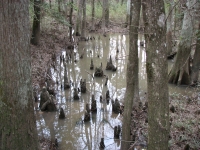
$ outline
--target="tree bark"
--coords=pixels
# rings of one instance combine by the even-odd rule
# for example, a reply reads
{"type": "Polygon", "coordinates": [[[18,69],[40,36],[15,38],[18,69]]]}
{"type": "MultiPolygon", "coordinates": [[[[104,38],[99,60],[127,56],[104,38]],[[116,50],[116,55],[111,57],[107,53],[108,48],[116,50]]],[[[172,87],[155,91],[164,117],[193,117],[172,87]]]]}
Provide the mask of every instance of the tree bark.
{"type": "Polygon", "coordinates": [[[83,9],[83,13],[82,22],[81,34],[81,38],[84,39],[86,39],[86,0],[82,0],[83,2],[82,1],[83,6],[82,4],[83,8],[81,9],[83,9]]]}
{"type": "Polygon", "coordinates": [[[0,42],[1,40],[0,49],[0,111],[0,149],[5,150],[20,150],[24,149],[29,150],[39,150],[38,138],[34,113],[32,92],[31,71],[31,55],[29,45],[30,47],[29,20],[29,1],[25,0],[14,1],[2,0],[0,2],[0,42]]]}
{"type": "Polygon", "coordinates": [[[52,6],[51,1],[52,0],[49,0],[49,4],[50,10],[52,6]]]}
{"type": "Polygon", "coordinates": [[[64,9],[66,21],[68,21],[68,0],[64,0],[64,9]]]}
{"type": "Polygon", "coordinates": [[[94,31],[95,29],[95,25],[94,27],[95,22],[94,17],[95,19],[95,0],[92,0],[92,26],[91,30],[94,31]]]}
{"type": "Polygon", "coordinates": [[[167,29],[166,38],[167,50],[167,54],[170,55],[172,51],[172,5],[170,1],[171,0],[165,0],[165,6],[166,4],[165,9],[166,7],[165,11],[167,19],[167,29]]]}
{"type": "MultiPolygon", "coordinates": [[[[193,33],[193,25],[191,11],[187,10],[185,10],[184,15],[182,28],[181,33],[181,38],[178,46],[178,50],[174,65],[173,66],[169,74],[169,83],[177,84],[179,85],[183,84],[188,85],[190,84],[190,79],[189,64],[189,60],[191,49],[191,45],[193,33]]],[[[193,2],[188,1],[188,8],[191,9],[190,7],[193,6],[193,2]]]]}
{"type": "Polygon", "coordinates": [[[183,5],[184,7],[185,5],[185,1],[187,0],[179,0],[181,1],[176,1],[175,5],[176,4],[174,12],[175,12],[175,16],[174,21],[175,19],[174,24],[174,36],[177,37],[179,36],[180,32],[183,22],[184,12],[181,10],[183,5]]]}
{"type": "Polygon", "coordinates": [[[147,95],[148,103],[148,150],[168,150],[169,126],[169,98],[168,93],[167,74],[168,70],[167,69],[167,54],[165,42],[166,42],[166,29],[165,20],[166,18],[164,8],[164,4],[163,0],[155,1],[152,0],[147,3],[146,11],[148,24],[147,25],[147,47],[146,51],[147,55],[146,63],[147,75],[147,87],[148,97],[147,95]]]}
{"type": "Polygon", "coordinates": [[[109,28],[108,27],[109,23],[109,1],[107,0],[105,2],[105,7],[106,5],[105,10],[105,27],[109,28]]]}
{"type": "Polygon", "coordinates": [[[69,23],[70,21],[69,32],[70,32],[69,37],[71,43],[73,41],[72,36],[72,22],[73,8],[73,0],[71,0],[70,14],[70,19],[69,23]]]}
{"type": "Polygon", "coordinates": [[[61,12],[61,0],[57,0],[58,2],[58,12],[61,12]]]}
{"type": "Polygon", "coordinates": [[[131,0],[127,0],[127,8],[126,21],[125,25],[127,28],[130,24],[130,20],[131,8],[130,6],[131,0]]]}
{"type": "Polygon", "coordinates": [[[40,44],[39,43],[40,37],[40,7],[41,1],[39,0],[34,0],[34,18],[33,22],[32,33],[31,44],[36,45],[40,44]]]}
{"type": "Polygon", "coordinates": [[[76,36],[80,36],[81,34],[81,25],[82,11],[82,2],[84,1],[80,0],[79,0],[78,7],[78,11],[76,23],[76,27],[75,32],[76,30],[76,36]]]}
{"type": "Polygon", "coordinates": [[[191,82],[192,86],[194,83],[195,85],[198,84],[199,73],[200,63],[200,58],[199,60],[200,56],[200,24],[199,22],[199,27],[198,31],[199,30],[197,35],[197,39],[195,51],[193,59],[192,67],[191,72],[191,82]]]}
{"type": "MultiPolygon", "coordinates": [[[[146,35],[147,31],[148,22],[147,19],[147,0],[141,0],[142,2],[142,13],[143,17],[144,29],[144,34],[145,32],[144,37],[145,43],[147,39],[147,33],[146,35]]],[[[147,45],[144,46],[147,48],[147,45]]]]}
{"type": "Polygon", "coordinates": [[[105,27],[108,27],[109,21],[109,4],[108,0],[103,0],[103,5],[102,18],[103,18],[102,21],[102,28],[105,29],[105,27]]]}
{"type": "Polygon", "coordinates": [[[129,39],[129,55],[127,67],[127,83],[125,97],[125,106],[123,119],[122,134],[122,140],[121,150],[125,150],[129,149],[130,145],[130,142],[127,142],[131,140],[131,127],[130,129],[131,121],[131,113],[133,109],[133,107],[138,108],[139,98],[139,91],[138,72],[139,69],[138,64],[138,47],[137,43],[138,39],[138,31],[140,15],[141,4],[141,0],[134,0],[136,1],[131,1],[131,10],[133,11],[132,14],[132,21],[130,26],[129,39]]]}

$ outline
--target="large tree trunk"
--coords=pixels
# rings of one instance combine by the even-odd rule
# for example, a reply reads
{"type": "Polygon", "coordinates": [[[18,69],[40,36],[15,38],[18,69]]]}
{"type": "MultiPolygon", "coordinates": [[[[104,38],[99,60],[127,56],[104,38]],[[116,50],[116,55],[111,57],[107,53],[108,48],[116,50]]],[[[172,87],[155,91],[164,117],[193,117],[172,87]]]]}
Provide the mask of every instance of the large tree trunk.
{"type": "MultiPolygon", "coordinates": [[[[173,66],[169,74],[169,83],[178,84],[178,85],[182,84],[189,85],[190,83],[189,63],[189,59],[191,50],[191,45],[193,33],[193,25],[191,11],[185,9],[183,23],[181,33],[181,38],[178,46],[178,50],[174,65],[173,66]]],[[[192,3],[193,2],[188,1],[188,9],[192,9],[189,7],[193,6],[192,3]]]]}
{"type": "Polygon", "coordinates": [[[132,16],[132,21],[130,26],[129,39],[129,55],[127,67],[127,83],[125,97],[125,107],[123,119],[122,133],[122,137],[123,141],[122,140],[121,150],[125,150],[129,149],[130,145],[129,141],[131,140],[131,127],[130,129],[131,121],[131,113],[134,107],[137,109],[139,101],[139,91],[138,72],[139,69],[138,64],[138,47],[137,43],[138,39],[138,30],[140,15],[141,4],[141,0],[134,0],[136,1],[131,1],[131,6],[134,7],[130,9],[133,11],[131,18],[132,16]]]}
{"type": "Polygon", "coordinates": [[[29,20],[29,1],[25,0],[15,1],[1,0],[0,5],[0,42],[1,40],[0,49],[0,114],[0,149],[5,150],[39,150],[39,145],[37,135],[35,118],[34,113],[32,92],[31,71],[31,55],[29,45],[30,47],[29,20]]]}
{"type": "Polygon", "coordinates": [[[191,71],[191,84],[193,85],[197,85],[198,83],[199,74],[200,62],[200,21],[199,23],[198,32],[197,37],[196,46],[194,55],[193,60],[191,71]]]}
{"type": "Polygon", "coordinates": [[[31,44],[36,45],[40,44],[39,43],[40,37],[40,5],[41,1],[39,0],[34,0],[34,18],[33,22],[32,33],[31,44]]]}
{"type": "Polygon", "coordinates": [[[147,39],[147,50],[146,48],[147,56],[146,65],[147,71],[147,75],[148,109],[148,150],[168,150],[169,126],[169,106],[167,76],[167,53],[165,44],[166,40],[166,34],[165,17],[164,4],[163,0],[160,0],[156,2],[152,0],[153,1],[148,1],[146,9],[147,19],[147,34],[148,32],[147,39]]]}

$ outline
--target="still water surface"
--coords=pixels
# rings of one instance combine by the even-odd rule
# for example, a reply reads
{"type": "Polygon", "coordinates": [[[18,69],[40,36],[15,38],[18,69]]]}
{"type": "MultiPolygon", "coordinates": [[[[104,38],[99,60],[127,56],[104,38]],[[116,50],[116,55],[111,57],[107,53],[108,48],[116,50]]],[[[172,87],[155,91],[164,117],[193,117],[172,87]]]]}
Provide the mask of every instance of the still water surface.
{"type": "MultiPolygon", "coordinates": [[[[115,150],[120,149],[120,140],[114,140],[114,127],[118,125],[122,125],[122,115],[112,113],[112,106],[110,101],[108,105],[106,102],[100,103],[100,95],[105,100],[106,91],[109,90],[111,99],[118,98],[119,102],[123,104],[126,85],[126,67],[129,49],[129,39],[128,35],[112,34],[105,37],[101,35],[89,35],[89,37],[95,37],[86,42],[79,42],[74,51],[75,53],[69,61],[65,60],[67,64],[67,71],[68,77],[72,83],[71,89],[65,90],[60,85],[64,83],[64,65],[58,56],[57,61],[56,69],[51,68],[52,78],[56,81],[58,81],[57,93],[56,98],[58,108],[63,107],[67,119],[62,120],[58,119],[59,111],[55,112],[42,112],[38,110],[38,105],[36,105],[37,128],[40,136],[50,138],[53,140],[57,138],[60,150],[84,150],[82,149],[94,150],[99,149],[99,145],[101,138],[104,138],[105,149],[110,150],[115,150]],[[91,99],[93,93],[97,102],[97,113],[92,113],[90,122],[84,123],[80,120],[83,120],[85,111],[85,104],[87,103],[91,104],[91,99]],[[81,79],[86,79],[87,85],[87,91],[85,94],[79,93],[80,99],[78,100],[73,100],[73,89],[78,87],[81,79]],[[94,67],[99,67],[102,62],[104,74],[109,78],[107,86],[105,86],[105,77],[93,78],[94,70],[90,70],[91,59],[93,59],[94,67]],[[117,71],[115,72],[104,70],[111,55],[113,63],[117,67],[117,71]],[[80,57],[84,52],[82,60],[80,57]],[[118,49],[120,53],[116,53],[118,49]]],[[[147,90],[146,83],[146,71],[145,67],[146,56],[145,49],[139,45],[139,86],[141,99],[144,100],[146,95],[145,94],[147,90]]],[[[178,87],[169,85],[170,93],[187,94],[194,92],[182,87],[178,87]]],[[[138,44],[142,40],[143,42],[143,37],[139,36],[138,44]]],[[[66,53],[63,49],[63,56],[66,56],[66,53]]],[[[168,64],[172,64],[171,60],[168,64]]]]}

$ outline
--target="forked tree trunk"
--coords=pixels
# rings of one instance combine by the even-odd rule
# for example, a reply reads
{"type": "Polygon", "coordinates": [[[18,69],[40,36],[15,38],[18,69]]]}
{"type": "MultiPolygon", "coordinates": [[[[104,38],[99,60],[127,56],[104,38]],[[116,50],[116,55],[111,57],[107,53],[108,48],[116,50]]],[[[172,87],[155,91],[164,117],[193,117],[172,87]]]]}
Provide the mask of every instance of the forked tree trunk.
{"type": "Polygon", "coordinates": [[[29,1],[25,0],[15,1],[1,0],[0,5],[0,42],[1,40],[0,49],[0,114],[0,149],[5,150],[39,150],[38,135],[37,135],[35,118],[34,113],[33,100],[32,93],[31,70],[31,54],[29,46],[30,46],[29,21],[29,1]]]}
{"type": "MultiPolygon", "coordinates": [[[[189,60],[191,49],[191,45],[193,33],[193,25],[191,11],[187,10],[185,10],[184,15],[182,28],[181,33],[181,38],[178,47],[177,55],[175,61],[171,70],[169,74],[169,83],[177,84],[179,85],[183,84],[188,85],[190,84],[190,79],[189,64],[189,60]]],[[[188,1],[188,7],[189,9],[192,5],[193,6],[191,1],[188,1]]]]}
{"type": "Polygon", "coordinates": [[[131,113],[133,109],[133,107],[138,108],[139,98],[139,91],[138,72],[139,69],[138,64],[138,47],[137,43],[138,39],[138,30],[140,17],[141,1],[142,0],[134,0],[136,1],[131,1],[131,6],[134,7],[130,9],[134,12],[132,12],[132,21],[130,26],[129,37],[129,55],[127,67],[127,83],[125,97],[125,106],[123,119],[122,134],[122,140],[121,150],[125,150],[129,149],[130,145],[130,144],[131,136],[130,132],[131,130],[130,126],[131,124],[131,113]]]}
{"type": "Polygon", "coordinates": [[[148,24],[147,25],[147,46],[146,50],[147,54],[146,64],[147,76],[148,110],[148,150],[168,150],[169,128],[169,105],[168,88],[167,75],[168,69],[167,71],[168,66],[167,61],[167,53],[165,43],[166,45],[166,32],[165,17],[164,4],[163,0],[160,0],[156,2],[152,0],[148,0],[146,10],[148,24]]]}
{"type": "Polygon", "coordinates": [[[34,0],[34,17],[32,31],[31,44],[36,45],[40,44],[39,43],[40,37],[40,7],[41,1],[39,0],[34,0]]]}

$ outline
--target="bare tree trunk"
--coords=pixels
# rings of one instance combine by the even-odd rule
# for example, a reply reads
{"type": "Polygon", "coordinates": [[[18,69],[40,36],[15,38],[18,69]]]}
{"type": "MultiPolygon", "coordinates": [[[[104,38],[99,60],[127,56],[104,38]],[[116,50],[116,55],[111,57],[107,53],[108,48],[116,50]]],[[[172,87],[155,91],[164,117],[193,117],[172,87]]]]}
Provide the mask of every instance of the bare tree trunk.
{"type": "MultiPolygon", "coordinates": [[[[143,17],[144,29],[144,34],[145,32],[144,37],[145,43],[147,39],[147,33],[146,35],[147,31],[147,27],[148,23],[147,18],[147,0],[141,0],[142,2],[142,13],[143,17]]],[[[145,45],[146,47],[147,49],[147,45],[145,45]]]]}
{"type": "Polygon", "coordinates": [[[105,7],[105,1],[107,0],[103,0],[103,4],[102,13],[102,29],[105,29],[105,9],[106,5],[105,7]]]}
{"type": "Polygon", "coordinates": [[[170,55],[172,51],[172,7],[171,0],[165,0],[165,6],[166,4],[165,9],[166,7],[165,11],[167,19],[167,29],[166,38],[167,50],[167,54],[170,55]]]}
{"type": "Polygon", "coordinates": [[[174,12],[175,12],[174,15],[175,15],[174,18],[175,16],[174,21],[175,19],[174,24],[174,35],[175,37],[179,37],[180,32],[183,22],[184,13],[181,9],[183,8],[181,7],[185,5],[185,1],[187,0],[181,0],[179,1],[178,1],[174,4],[176,4],[174,12]]]}
{"type": "Polygon", "coordinates": [[[127,11],[126,18],[125,27],[128,27],[130,24],[130,19],[131,9],[130,5],[131,7],[130,3],[131,5],[131,0],[127,0],[127,11]]]}
{"type": "MultiPolygon", "coordinates": [[[[191,11],[185,9],[183,23],[181,33],[181,38],[178,46],[178,50],[174,65],[173,66],[169,74],[169,83],[178,84],[178,85],[183,84],[189,85],[190,83],[189,63],[189,59],[191,50],[191,45],[193,33],[193,25],[191,11]]],[[[193,6],[192,2],[188,1],[188,8],[189,10],[191,6],[193,6]]]]}
{"type": "Polygon", "coordinates": [[[148,1],[146,9],[147,19],[147,34],[148,32],[147,39],[147,47],[146,51],[147,55],[146,63],[147,75],[148,109],[148,150],[168,150],[169,128],[169,104],[167,74],[168,70],[167,69],[167,53],[165,44],[166,40],[166,34],[165,17],[164,4],[163,0],[156,1],[150,0],[152,1],[148,1]]]}
{"type": "Polygon", "coordinates": [[[124,150],[129,149],[130,145],[129,141],[131,140],[131,127],[130,129],[131,121],[131,113],[133,109],[133,107],[137,109],[138,109],[139,97],[139,91],[138,72],[139,69],[138,64],[138,47],[137,43],[138,39],[138,31],[140,15],[141,4],[141,0],[134,0],[136,1],[131,1],[131,7],[134,7],[130,10],[134,11],[130,14],[132,14],[132,21],[130,26],[129,39],[129,55],[127,67],[127,84],[125,96],[125,107],[123,119],[122,134],[122,140],[121,150],[124,150]]]}
{"type": "Polygon", "coordinates": [[[123,5],[124,0],[121,0],[121,5],[123,5]]]}
{"type": "Polygon", "coordinates": [[[83,2],[82,1],[83,5],[82,4],[83,8],[82,7],[83,11],[82,23],[81,34],[81,39],[84,39],[85,41],[86,37],[86,0],[82,0],[83,2]]]}
{"type": "Polygon", "coordinates": [[[94,27],[95,22],[94,17],[95,19],[95,0],[92,0],[92,26],[91,31],[94,31],[95,29],[95,25],[94,27]]]}
{"type": "Polygon", "coordinates": [[[108,0],[103,0],[103,5],[102,18],[103,18],[102,21],[102,28],[105,29],[105,27],[108,27],[109,21],[109,5],[108,0]]]}
{"type": "Polygon", "coordinates": [[[61,12],[61,0],[57,0],[58,2],[58,12],[61,12]]]}
{"type": "Polygon", "coordinates": [[[70,37],[70,42],[72,42],[73,41],[72,36],[72,22],[73,8],[73,0],[71,0],[71,4],[70,13],[70,23],[69,30],[70,34],[69,39],[70,37]]]}
{"type": "Polygon", "coordinates": [[[34,113],[33,102],[32,90],[31,73],[31,55],[29,45],[30,47],[29,20],[29,1],[25,0],[15,1],[1,0],[0,3],[0,42],[1,40],[0,49],[0,114],[0,149],[5,150],[19,150],[23,149],[30,150],[39,150],[38,138],[34,113]]]}
{"type": "Polygon", "coordinates": [[[64,0],[64,9],[66,20],[67,22],[68,20],[68,5],[67,7],[68,0],[64,0]]]}
{"type": "Polygon", "coordinates": [[[80,0],[79,0],[78,7],[78,11],[76,23],[76,27],[75,32],[76,32],[76,36],[80,36],[81,34],[80,35],[81,31],[80,33],[81,28],[81,24],[82,12],[82,2],[84,1],[80,0]]]}
{"type": "Polygon", "coordinates": [[[108,27],[109,23],[109,1],[107,0],[105,0],[105,7],[106,5],[105,10],[105,27],[108,27]]]}
{"type": "Polygon", "coordinates": [[[52,0],[49,0],[49,4],[50,10],[52,6],[51,1],[52,0]]]}
{"type": "Polygon", "coordinates": [[[40,44],[39,43],[40,37],[40,7],[41,1],[39,0],[34,0],[34,17],[32,31],[31,44],[36,45],[40,44]]]}

